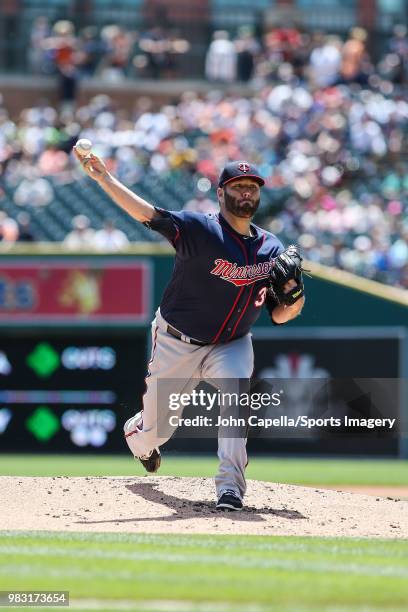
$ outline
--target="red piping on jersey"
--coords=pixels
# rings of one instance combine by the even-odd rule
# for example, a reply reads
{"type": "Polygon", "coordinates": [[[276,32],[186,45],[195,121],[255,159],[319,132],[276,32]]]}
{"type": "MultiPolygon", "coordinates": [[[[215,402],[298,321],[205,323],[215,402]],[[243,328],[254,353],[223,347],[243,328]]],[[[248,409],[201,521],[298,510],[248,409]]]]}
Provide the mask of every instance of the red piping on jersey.
{"type": "MultiPolygon", "coordinates": [[[[155,333],[153,341],[153,345],[151,355],[151,357],[148,363],[148,371],[146,376],[144,379],[145,386],[145,390],[142,396],[142,406],[143,404],[143,399],[147,391],[147,385],[146,380],[150,375],[150,371],[149,367],[153,362],[155,354],[156,346],[157,335],[158,331],[158,327],[156,325],[155,333]]],[[[129,437],[134,434],[137,433],[141,433],[139,432],[143,431],[138,428],[136,428],[136,429],[132,431],[125,434],[125,438],[129,437]]]]}
{"type": "Polygon", "coordinates": [[[216,343],[231,315],[234,310],[237,303],[245,287],[241,287],[241,288],[235,300],[231,309],[223,323],[215,338],[210,342],[212,343],[216,343]]]}
{"type": "MultiPolygon", "coordinates": [[[[252,285],[251,290],[244,308],[243,309],[241,314],[235,325],[229,338],[231,340],[234,335],[237,327],[248,307],[253,291],[255,285],[252,285]]],[[[262,241],[256,250],[254,256],[254,265],[256,265],[257,255],[264,242],[266,235],[267,234],[263,234],[262,241]]]]}
{"type": "MultiPolygon", "coordinates": [[[[240,297],[242,293],[246,286],[242,286],[235,300],[231,309],[220,328],[214,339],[210,342],[215,344],[218,340],[222,332],[231,316],[240,297]]],[[[241,248],[244,254],[246,265],[248,265],[248,259],[246,250],[243,245],[240,239],[231,232],[227,226],[223,226],[226,231],[237,241],[241,248]]]]}
{"type": "Polygon", "coordinates": [[[126,436],[124,436],[126,440],[126,438],[131,436],[135,434],[136,433],[140,433],[142,430],[138,428],[136,428],[136,429],[124,435],[126,436]]]}
{"type": "Polygon", "coordinates": [[[180,236],[180,232],[179,228],[177,228],[177,232],[175,237],[172,242],[173,246],[174,246],[176,242],[179,238],[180,236]]]}

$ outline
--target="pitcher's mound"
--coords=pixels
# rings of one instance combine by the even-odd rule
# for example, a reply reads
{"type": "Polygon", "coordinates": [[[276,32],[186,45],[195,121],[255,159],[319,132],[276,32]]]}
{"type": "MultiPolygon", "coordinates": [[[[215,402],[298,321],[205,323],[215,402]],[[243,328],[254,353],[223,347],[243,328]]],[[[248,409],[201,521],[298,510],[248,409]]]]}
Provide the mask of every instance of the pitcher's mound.
{"type": "Polygon", "coordinates": [[[0,477],[0,530],[51,530],[177,533],[305,535],[401,538],[408,538],[408,502],[337,491],[255,481],[249,481],[244,510],[236,512],[215,511],[215,492],[212,478],[149,477],[54,477],[0,477]]]}

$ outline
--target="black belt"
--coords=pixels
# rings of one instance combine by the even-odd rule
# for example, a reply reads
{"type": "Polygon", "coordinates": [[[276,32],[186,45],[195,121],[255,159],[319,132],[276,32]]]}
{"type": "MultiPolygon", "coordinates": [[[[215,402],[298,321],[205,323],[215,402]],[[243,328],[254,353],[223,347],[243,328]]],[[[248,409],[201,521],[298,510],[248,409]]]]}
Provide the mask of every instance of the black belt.
{"type": "Polygon", "coordinates": [[[170,325],[168,325],[167,328],[167,333],[184,342],[200,346],[204,346],[208,345],[208,343],[193,339],[183,334],[179,331],[170,325]]]}

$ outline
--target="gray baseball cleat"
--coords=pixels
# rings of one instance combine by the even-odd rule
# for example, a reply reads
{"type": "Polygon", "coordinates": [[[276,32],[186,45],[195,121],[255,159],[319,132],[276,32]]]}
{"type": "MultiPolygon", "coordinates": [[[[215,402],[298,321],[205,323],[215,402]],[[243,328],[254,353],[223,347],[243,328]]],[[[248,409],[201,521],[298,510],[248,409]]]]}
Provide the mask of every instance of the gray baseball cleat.
{"type": "Polygon", "coordinates": [[[225,510],[232,511],[241,510],[243,506],[242,501],[238,495],[234,491],[230,490],[226,490],[221,496],[218,501],[216,505],[216,510],[225,510]]]}
{"type": "Polygon", "coordinates": [[[159,469],[161,462],[161,455],[158,449],[156,448],[151,451],[151,453],[147,456],[138,457],[140,461],[148,473],[155,473],[159,469]]]}

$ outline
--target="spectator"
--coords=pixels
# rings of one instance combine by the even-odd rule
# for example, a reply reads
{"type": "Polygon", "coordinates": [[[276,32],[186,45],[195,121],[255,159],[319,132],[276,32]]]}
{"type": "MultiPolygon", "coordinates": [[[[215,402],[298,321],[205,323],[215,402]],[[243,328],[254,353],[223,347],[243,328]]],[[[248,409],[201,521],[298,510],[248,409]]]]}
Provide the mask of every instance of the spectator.
{"type": "Polygon", "coordinates": [[[94,246],[99,250],[114,252],[124,250],[129,244],[129,240],[124,232],[116,228],[114,222],[110,220],[105,221],[103,229],[95,232],[94,241],[94,246]]]}
{"type": "Polygon", "coordinates": [[[260,62],[260,67],[259,76],[265,77],[269,80],[279,75],[279,79],[287,80],[289,72],[291,78],[294,76],[302,55],[302,37],[300,32],[295,28],[291,28],[277,27],[267,32],[264,37],[264,58],[260,62]]]}
{"type": "Polygon", "coordinates": [[[31,242],[35,241],[35,237],[33,232],[31,228],[31,218],[29,214],[25,212],[20,212],[17,217],[17,221],[19,225],[19,229],[18,242],[31,242]]]}
{"type": "Polygon", "coordinates": [[[408,28],[404,25],[397,25],[394,29],[394,35],[390,42],[390,50],[392,54],[391,58],[394,60],[390,62],[393,69],[392,78],[393,82],[400,85],[408,84],[408,28]]]}
{"type": "Polygon", "coordinates": [[[343,46],[342,53],[341,76],[343,82],[348,83],[355,81],[362,84],[366,82],[367,76],[363,71],[364,60],[366,59],[366,51],[367,31],[361,28],[353,28],[348,39],[343,46]]]}
{"type": "Polygon", "coordinates": [[[14,202],[20,206],[29,206],[38,207],[47,206],[52,200],[54,195],[54,191],[51,184],[44,178],[39,177],[35,168],[33,168],[19,184],[14,193],[14,202]]]}
{"type": "Polygon", "coordinates": [[[171,31],[168,35],[167,40],[168,47],[167,58],[167,68],[165,71],[166,78],[178,78],[181,76],[180,63],[180,59],[190,50],[191,46],[187,40],[183,38],[175,31],[171,31]]]}
{"type": "Polygon", "coordinates": [[[113,82],[117,82],[123,80],[126,74],[127,67],[130,60],[130,55],[134,41],[134,35],[125,31],[117,25],[110,25],[103,28],[101,34],[105,49],[105,54],[100,67],[100,76],[104,79],[113,82]]]}
{"type": "Polygon", "coordinates": [[[342,47],[340,39],[336,37],[325,37],[317,47],[312,52],[310,58],[310,67],[312,80],[316,87],[323,88],[331,86],[338,80],[342,59],[341,51],[342,47]]]}
{"type": "Polygon", "coordinates": [[[389,255],[391,267],[398,270],[402,270],[408,266],[408,225],[407,228],[403,230],[400,236],[394,241],[389,250],[389,255]]]}
{"type": "Polygon", "coordinates": [[[197,190],[195,197],[185,203],[184,210],[193,212],[208,213],[215,213],[219,211],[219,207],[216,202],[208,197],[204,191],[197,190]]]}
{"type": "Polygon", "coordinates": [[[45,51],[46,45],[44,45],[44,41],[50,36],[50,27],[48,19],[46,16],[40,16],[35,19],[30,36],[30,45],[28,51],[28,64],[30,71],[34,74],[48,74],[52,71],[50,59],[45,51]]]}
{"type": "Polygon", "coordinates": [[[43,176],[47,176],[62,173],[66,168],[68,164],[68,155],[53,144],[49,144],[41,154],[38,160],[38,169],[43,176]]]}
{"type": "Polygon", "coordinates": [[[260,46],[253,35],[252,31],[250,27],[244,26],[239,29],[238,37],[235,41],[235,45],[237,56],[237,80],[243,82],[248,82],[253,77],[255,65],[255,59],[260,51],[260,46]]]}
{"type": "Polygon", "coordinates": [[[103,40],[99,40],[98,31],[95,26],[88,26],[81,31],[79,39],[79,47],[78,68],[82,78],[92,77],[96,72],[99,64],[106,50],[103,40]]]}
{"type": "Polygon", "coordinates": [[[53,60],[56,73],[58,77],[58,85],[59,97],[62,107],[70,107],[75,103],[77,92],[78,71],[77,66],[80,60],[78,52],[78,39],[75,37],[74,26],[69,20],[62,20],[55,23],[52,29],[52,35],[43,41],[43,48],[50,53],[53,60]]]}
{"type": "Polygon", "coordinates": [[[95,231],[90,226],[90,219],[85,215],[81,214],[74,217],[72,221],[72,231],[68,233],[63,242],[64,246],[71,250],[90,248],[95,248],[95,231]]]}
{"type": "Polygon", "coordinates": [[[6,213],[0,210],[0,241],[3,243],[13,243],[17,241],[19,233],[18,225],[15,220],[10,217],[8,217],[6,213]]]}
{"type": "Polygon", "coordinates": [[[143,33],[140,37],[139,44],[139,48],[146,58],[146,68],[148,75],[152,78],[157,79],[161,78],[169,66],[170,59],[168,54],[169,50],[168,42],[164,31],[159,27],[155,27],[143,33]]]}
{"type": "Polygon", "coordinates": [[[229,34],[225,31],[216,31],[213,36],[213,40],[210,45],[207,52],[205,64],[205,70],[206,78],[210,81],[228,83],[234,82],[236,78],[237,62],[237,56],[234,44],[229,38],[229,34]]]}

